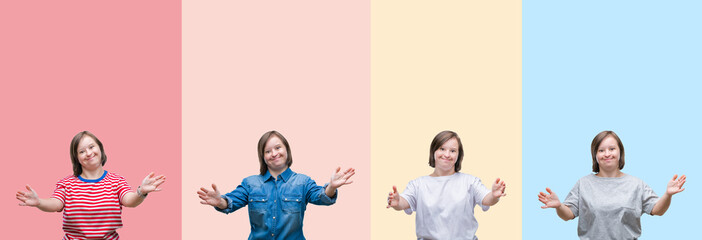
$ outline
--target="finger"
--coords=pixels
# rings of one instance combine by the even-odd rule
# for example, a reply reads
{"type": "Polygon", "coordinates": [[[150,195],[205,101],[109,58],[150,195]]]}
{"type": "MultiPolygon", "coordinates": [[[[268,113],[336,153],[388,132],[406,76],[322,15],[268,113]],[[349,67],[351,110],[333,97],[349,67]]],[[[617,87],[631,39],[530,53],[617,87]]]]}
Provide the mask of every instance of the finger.
{"type": "Polygon", "coordinates": [[[155,182],[152,184],[154,187],[158,187],[159,186],[165,182],[165,179],[160,179],[162,180],[159,180],[155,182]]]}
{"type": "Polygon", "coordinates": [[[549,194],[553,194],[552,190],[551,189],[547,187],[546,190],[549,194]]]}
{"type": "Polygon", "coordinates": [[[342,167],[337,167],[335,171],[335,173],[336,173],[340,172],[341,168],[342,167]]]}
{"type": "Polygon", "coordinates": [[[215,192],[219,192],[217,187],[213,182],[212,187],[215,192]]]}
{"type": "Polygon", "coordinates": [[[500,178],[498,177],[495,182],[495,184],[499,184],[500,182],[500,178]]]}
{"type": "Polygon", "coordinates": [[[30,191],[31,193],[36,194],[36,193],[27,183],[26,188],[26,189],[30,191]]]}
{"type": "Polygon", "coordinates": [[[353,180],[349,180],[351,181],[348,181],[342,185],[347,185],[353,183],[353,180]]]}
{"type": "Polygon", "coordinates": [[[393,186],[393,193],[396,193],[394,194],[398,193],[396,186],[393,186]]]}

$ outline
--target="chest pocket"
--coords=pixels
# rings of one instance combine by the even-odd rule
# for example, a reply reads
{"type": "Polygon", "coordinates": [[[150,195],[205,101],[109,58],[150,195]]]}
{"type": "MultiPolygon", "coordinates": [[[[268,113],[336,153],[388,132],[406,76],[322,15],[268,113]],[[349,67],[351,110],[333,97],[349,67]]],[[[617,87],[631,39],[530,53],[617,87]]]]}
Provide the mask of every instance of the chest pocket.
{"type": "Polygon", "coordinates": [[[262,211],[266,209],[267,207],[268,202],[268,198],[265,196],[253,196],[249,197],[249,210],[254,211],[262,211]]]}
{"type": "Polygon", "coordinates": [[[282,199],[282,207],[283,211],[291,213],[297,213],[301,212],[303,204],[302,198],[299,196],[294,195],[286,196],[284,195],[282,199]]]}

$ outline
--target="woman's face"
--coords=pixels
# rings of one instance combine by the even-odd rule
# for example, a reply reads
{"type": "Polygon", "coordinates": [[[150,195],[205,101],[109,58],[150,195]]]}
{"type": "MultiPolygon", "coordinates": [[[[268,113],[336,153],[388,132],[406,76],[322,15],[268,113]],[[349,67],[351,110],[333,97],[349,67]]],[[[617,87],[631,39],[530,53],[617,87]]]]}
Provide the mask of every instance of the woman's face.
{"type": "Polygon", "coordinates": [[[601,142],[597,150],[596,157],[601,171],[614,171],[619,169],[619,163],[620,151],[617,140],[613,136],[608,136],[601,142]]]}
{"type": "Polygon", "coordinates": [[[92,170],[96,169],[102,166],[101,162],[102,160],[102,154],[98,145],[92,137],[85,135],[80,141],[77,147],[78,158],[79,162],[83,168],[83,169],[92,170]]]}
{"type": "Polygon", "coordinates": [[[281,140],[276,136],[271,136],[266,143],[264,149],[264,159],[267,165],[270,170],[278,171],[283,170],[287,167],[287,150],[281,140]]]}
{"type": "Polygon", "coordinates": [[[458,142],[456,138],[451,138],[438,148],[434,153],[435,167],[444,171],[449,171],[454,170],[458,155],[459,151],[459,147],[458,142]]]}

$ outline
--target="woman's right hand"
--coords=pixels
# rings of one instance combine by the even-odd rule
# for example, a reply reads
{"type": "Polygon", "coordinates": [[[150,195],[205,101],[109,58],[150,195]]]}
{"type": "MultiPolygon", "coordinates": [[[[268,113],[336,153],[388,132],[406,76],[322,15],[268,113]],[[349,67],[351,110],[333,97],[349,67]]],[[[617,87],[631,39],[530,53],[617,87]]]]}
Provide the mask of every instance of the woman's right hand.
{"type": "Polygon", "coordinates": [[[391,207],[396,209],[399,207],[400,203],[400,196],[397,190],[396,186],[393,186],[393,192],[390,192],[388,198],[388,204],[386,208],[391,208],[391,207]]]}
{"type": "Polygon", "coordinates": [[[22,206],[28,206],[35,207],[39,206],[39,200],[38,196],[34,190],[28,185],[26,185],[27,192],[19,191],[16,193],[16,198],[20,201],[19,205],[22,206]]]}
{"type": "Polygon", "coordinates": [[[554,194],[550,188],[546,188],[546,190],[549,194],[543,193],[545,192],[541,192],[538,196],[539,201],[540,201],[545,204],[545,205],[541,207],[542,209],[551,208],[557,208],[561,206],[562,205],[557,195],[555,193],[554,194]]]}
{"type": "Polygon", "coordinates": [[[212,184],[212,189],[214,190],[209,190],[203,187],[202,186],[198,192],[198,196],[202,199],[200,203],[205,205],[209,205],[220,208],[221,209],[227,208],[227,203],[225,199],[221,197],[221,195],[217,188],[215,184],[212,184]]]}

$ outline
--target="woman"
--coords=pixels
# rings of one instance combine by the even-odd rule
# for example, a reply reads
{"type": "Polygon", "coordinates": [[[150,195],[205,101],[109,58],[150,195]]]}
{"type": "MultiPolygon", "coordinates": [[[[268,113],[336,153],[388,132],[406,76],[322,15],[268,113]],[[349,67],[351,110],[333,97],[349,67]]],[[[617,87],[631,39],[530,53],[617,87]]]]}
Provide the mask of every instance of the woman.
{"type": "Polygon", "coordinates": [[[148,175],[134,192],[124,178],[117,174],[104,170],[103,167],[107,160],[103,146],[96,136],[86,130],[75,135],[70,145],[70,154],[73,167],[73,174],[59,181],[53,194],[50,198],[39,198],[35,191],[27,184],[26,187],[27,191],[17,191],[16,198],[20,201],[19,205],[35,207],[46,212],[56,212],[63,211],[63,220],[64,240],[75,239],[119,239],[116,229],[122,227],[121,214],[121,206],[135,207],[141,204],[150,192],[160,191],[159,187],[165,180],[164,175],[154,176],[153,172],[148,175]]]}
{"type": "Polygon", "coordinates": [[[198,192],[202,204],[213,206],[218,211],[228,214],[248,205],[251,228],[249,239],[305,239],[302,230],[302,226],[307,203],[319,205],[329,205],[334,204],[337,198],[337,188],[354,182],[349,178],[355,174],[355,170],[350,168],[342,173],[338,167],[328,183],[320,187],[308,176],[294,172],[290,169],[292,158],[290,147],[286,139],[276,131],[270,131],[262,135],[258,143],[258,152],[260,167],[260,174],[246,177],[238,187],[229,193],[221,195],[216,185],[212,183],[212,189],[201,188],[198,192]]]}
{"type": "Polygon", "coordinates": [[[600,240],[615,239],[637,239],[641,234],[640,216],[644,213],[655,215],[663,215],[670,205],[672,196],[684,190],[682,187],[686,180],[685,174],[678,178],[677,174],[669,181],[664,195],[659,198],[649,186],[641,180],[637,178],[622,172],[625,162],[625,154],[623,145],[617,134],[612,131],[603,131],[596,135],[591,144],[592,164],[592,169],[594,173],[581,178],[575,185],[562,204],[557,196],[550,188],[545,188],[548,193],[540,192],[538,199],[544,204],[543,209],[550,208],[555,208],[558,216],[565,221],[580,217],[578,223],[578,236],[582,239],[596,239],[600,240]]]}
{"type": "Polygon", "coordinates": [[[431,144],[430,148],[429,165],[435,169],[429,176],[424,176],[411,181],[402,194],[398,194],[396,186],[392,186],[394,191],[389,193],[387,209],[391,207],[398,211],[403,210],[408,214],[416,211],[416,233],[418,239],[478,239],[475,235],[478,225],[474,215],[474,208],[477,204],[485,211],[498,202],[501,197],[505,196],[505,183],[498,178],[493,184],[492,191],[487,189],[481,182],[479,178],[463,173],[459,173],[464,152],[461,141],[457,134],[451,131],[443,131],[436,135],[431,144]]]}

